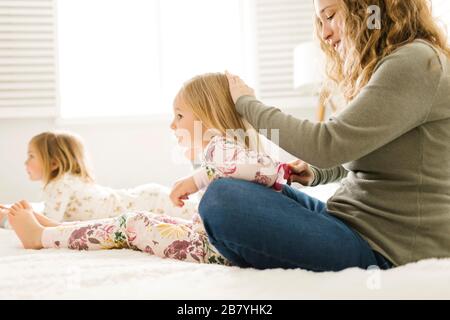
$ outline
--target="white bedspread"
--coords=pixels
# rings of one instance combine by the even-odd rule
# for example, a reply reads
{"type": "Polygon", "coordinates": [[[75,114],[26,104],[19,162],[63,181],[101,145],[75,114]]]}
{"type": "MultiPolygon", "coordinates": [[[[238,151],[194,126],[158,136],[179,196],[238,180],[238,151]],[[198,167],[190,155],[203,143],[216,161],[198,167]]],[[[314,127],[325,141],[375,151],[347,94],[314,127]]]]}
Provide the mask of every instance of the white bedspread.
{"type": "MultiPolygon", "coordinates": [[[[159,258],[138,252],[123,250],[82,252],[56,249],[36,251],[22,249],[13,231],[0,229],[0,299],[84,299],[248,299],[327,299],[331,298],[344,299],[362,299],[366,298],[381,299],[450,299],[450,259],[441,260],[431,259],[387,271],[368,271],[355,268],[335,273],[315,273],[302,270],[284,270],[278,269],[262,271],[215,265],[200,265],[159,258]]],[[[332,189],[319,191],[319,198],[326,199],[332,189]]]]}

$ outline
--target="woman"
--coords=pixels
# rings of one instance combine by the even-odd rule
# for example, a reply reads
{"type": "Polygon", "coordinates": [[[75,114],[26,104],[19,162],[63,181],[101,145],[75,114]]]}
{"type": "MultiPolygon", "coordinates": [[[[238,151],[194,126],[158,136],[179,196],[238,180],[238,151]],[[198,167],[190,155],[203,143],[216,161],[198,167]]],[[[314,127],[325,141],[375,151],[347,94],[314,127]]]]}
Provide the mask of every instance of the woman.
{"type": "Polygon", "coordinates": [[[367,268],[374,265],[385,269],[432,257],[439,258],[450,257],[450,50],[446,38],[432,17],[429,1],[423,0],[315,0],[316,27],[327,62],[328,93],[331,84],[337,85],[348,102],[346,107],[324,123],[314,123],[294,118],[256,100],[252,90],[237,76],[229,75],[230,89],[238,111],[257,129],[279,129],[280,147],[306,162],[303,169],[296,172],[304,179],[304,184],[313,186],[341,180],[341,187],[326,204],[286,185],[281,193],[273,193],[263,187],[246,182],[227,179],[219,180],[210,185],[200,204],[199,210],[211,242],[232,263],[244,267],[267,268],[302,268],[315,271],[336,271],[351,267],[367,268]],[[368,6],[377,5],[381,13],[381,29],[369,28],[372,17],[368,6]]]}

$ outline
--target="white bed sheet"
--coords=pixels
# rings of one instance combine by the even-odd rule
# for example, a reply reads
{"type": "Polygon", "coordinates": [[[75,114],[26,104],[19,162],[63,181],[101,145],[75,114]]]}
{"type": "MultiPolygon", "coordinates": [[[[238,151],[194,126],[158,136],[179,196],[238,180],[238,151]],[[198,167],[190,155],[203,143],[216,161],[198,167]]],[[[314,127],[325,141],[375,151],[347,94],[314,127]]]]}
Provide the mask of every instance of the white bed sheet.
{"type": "MultiPolygon", "coordinates": [[[[56,249],[36,251],[22,249],[19,242],[11,230],[0,229],[0,299],[331,299],[450,299],[450,259],[439,260],[435,259],[422,261],[387,271],[365,270],[354,268],[338,272],[316,273],[303,270],[286,270],[278,269],[262,271],[215,265],[201,265],[160,258],[129,250],[121,250],[84,252],[56,249]]],[[[333,191],[336,186],[328,186],[305,191],[325,200],[333,191]]]]}

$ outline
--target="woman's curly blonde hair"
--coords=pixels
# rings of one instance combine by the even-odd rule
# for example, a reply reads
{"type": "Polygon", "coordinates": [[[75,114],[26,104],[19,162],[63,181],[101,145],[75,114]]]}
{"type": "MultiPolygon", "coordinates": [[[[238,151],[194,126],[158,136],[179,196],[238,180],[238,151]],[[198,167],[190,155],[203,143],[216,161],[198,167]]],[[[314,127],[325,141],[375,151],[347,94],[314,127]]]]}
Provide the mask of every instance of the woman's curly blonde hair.
{"type": "Polygon", "coordinates": [[[344,23],[343,34],[345,45],[345,61],[337,54],[333,48],[322,39],[320,35],[322,26],[320,19],[316,17],[316,35],[327,58],[326,67],[327,80],[321,93],[321,103],[325,104],[331,94],[337,87],[347,102],[353,100],[370,80],[378,63],[384,58],[400,47],[417,39],[425,40],[450,58],[450,47],[448,43],[447,35],[444,29],[432,15],[432,3],[428,0],[339,0],[344,23]],[[372,6],[378,6],[380,13],[381,28],[369,28],[373,13],[368,9],[372,6]]]}

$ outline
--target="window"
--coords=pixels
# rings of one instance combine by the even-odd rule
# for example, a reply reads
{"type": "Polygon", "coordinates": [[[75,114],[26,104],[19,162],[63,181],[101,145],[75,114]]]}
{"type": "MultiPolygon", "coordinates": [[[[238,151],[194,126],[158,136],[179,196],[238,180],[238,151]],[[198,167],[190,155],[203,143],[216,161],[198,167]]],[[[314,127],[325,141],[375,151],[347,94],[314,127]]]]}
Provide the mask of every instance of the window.
{"type": "Polygon", "coordinates": [[[242,14],[244,0],[59,0],[58,5],[58,26],[60,93],[61,113],[63,118],[151,115],[171,112],[173,98],[183,82],[196,75],[206,72],[220,72],[227,69],[243,75],[246,69],[245,62],[244,20],[242,14]]]}
{"type": "Polygon", "coordinates": [[[58,102],[57,95],[56,63],[55,57],[54,10],[54,0],[8,1],[2,0],[0,4],[0,14],[1,18],[0,29],[0,118],[33,117],[47,117],[55,116],[58,102]]]}
{"type": "Polygon", "coordinates": [[[259,92],[259,96],[266,104],[295,108],[308,104],[303,101],[299,93],[294,87],[294,50],[300,43],[313,41],[313,28],[314,6],[313,1],[297,0],[256,0],[256,41],[257,61],[258,65],[257,70],[257,77],[259,92]]]}
{"type": "Polygon", "coordinates": [[[450,23],[450,1],[446,0],[434,0],[432,1],[433,7],[433,14],[438,18],[445,24],[446,24],[447,31],[449,31],[450,23]]]}

